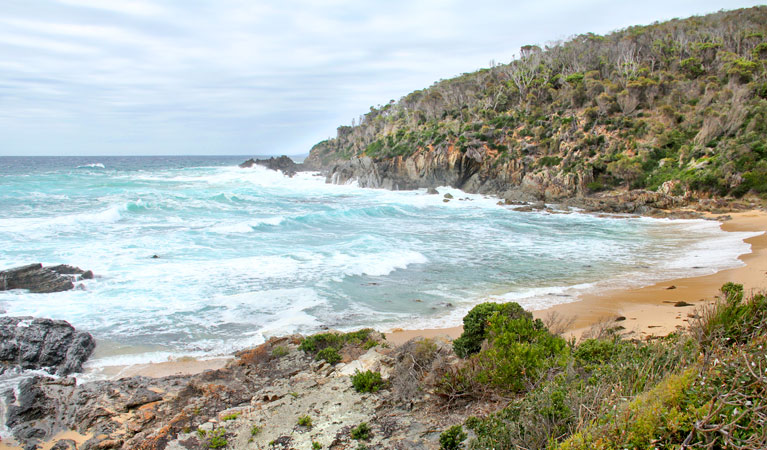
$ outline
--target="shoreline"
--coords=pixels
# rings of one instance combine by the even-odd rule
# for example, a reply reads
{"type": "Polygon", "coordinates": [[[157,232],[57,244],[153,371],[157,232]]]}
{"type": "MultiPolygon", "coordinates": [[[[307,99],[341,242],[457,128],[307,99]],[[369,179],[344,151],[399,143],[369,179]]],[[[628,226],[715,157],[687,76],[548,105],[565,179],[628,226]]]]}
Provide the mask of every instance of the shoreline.
{"type": "MultiPolygon", "coordinates": [[[[553,315],[566,322],[572,320],[566,329],[565,336],[578,339],[593,326],[603,322],[614,322],[614,326],[622,326],[631,338],[645,338],[656,336],[664,336],[680,328],[685,328],[695,308],[714,300],[722,284],[730,281],[743,284],[746,291],[767,288],[767,211],[752,210],[743,212],[730,213],[731,220],[720,222],[721,230],[728,232],[764,232],[760,235],[743,240],[751,245],[751,252],[738,256],[745,266],[721,270],[713,274],[694,277],[673,279],[638,288],[623,288],[582,295],[576,301],[555,305],[545,309],[532,311],[535,317],[544,320],[553,315]],[[693,305],[682,307],[673,306],[681,300],[693,305]],[[624,316],[626,320],[614,320],[624,316]]],[[[186,357],[175,360],[140,364],[99,367],[97,374],[109,379],[137,376],[157,378],[174,375],[188,375],[224,368],[231,357],[221,356],[208,359],[186,357]]],[[[434,338],[449,340],[459,337],[463,330],[462,325],[441,328],[406,329],[396,328],[383,333],[392,345],[400,345],[415,337],[434,338]]],[[[96,371],[88,371],[82,375],[93,375],[96,371]]],[[[707,214],[707,218],[714,219],[717,215],[707,214]]]]}
{"type": "MultiPolygon", "coordinates": [[[[737,257],[745,264],[739,267],[721,270],[713,274],[684,278],[671,279],[639,288],[617,289],[584,295],[574,302],[559,304],[545,309],[533,311],[534,316],[544,320],[553,316],[565,321],[573,320],[566,329],[565,336],[578,339],[593,326],[603,322],[623,327],[630,337],[646,339],[652,337],[664,336],[680,328],[686,328],[689,320],[695,309],[714,300],[722,284],[732,282],[743,284],[746,292],[767,289],[767,212],[762,210],[728,213],[731,219],[720,223],[721,230],[728,232],[762,232],[762,234],[743,240],[751,246],[751,251],[737,257]],[[676,302],[687,301],[691,306],[677,307],[676,302]]],[[[462,333],[462,326],[422,329],[394,329],[385,333],[387,340],[395,345],[399,345],[415,337],[454,339],[462,333]]],[[[707,213],[706,218],[713,219],[715,215],[707,213]]]]}

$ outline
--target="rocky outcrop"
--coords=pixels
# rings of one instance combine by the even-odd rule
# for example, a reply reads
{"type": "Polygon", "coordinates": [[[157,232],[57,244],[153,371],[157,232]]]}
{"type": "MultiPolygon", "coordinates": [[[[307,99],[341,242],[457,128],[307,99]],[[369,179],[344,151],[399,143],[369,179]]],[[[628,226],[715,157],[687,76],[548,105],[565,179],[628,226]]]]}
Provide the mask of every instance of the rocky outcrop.
{"type": "Polygon", "coordinates": [[[44,267],[40,262],[3,271],[0,271],[0,291],[16,289],[26,289],[34,293],[47,293],[64,291],[69,290],[74,288],[74,282],[84,279],[90,279],[94,278],[94,272],[67,265],[61,265],[44,267]]]}
{"type": "Polygon", "coordinates": [[[293,177],[298,172],[303,170],[302,165],[301,164],[297,164],[290,158],[284,155],[277,158],[272,157],[268,159],[249,159],[238,166],[241,168],[250,168],[256,165],[263,166],[271,170],[279,171],[289,177],[293,177]]]}
{"type": "Polygon", "coordinates": [[[12,368],[31,369],[44,369],[53,374],[62,376],[81,371],[83,363],[87,360],[95,347],[95,340],[88,332],[79,332],[70,324],[66,321],[27,317],[0,317],[0,373],[12,368]]]}
{"type": "MultiPolygon", "coordinates": [[[[452,354],[449,344],[440,341],[418,342],[390,349],[378,334],[370,336],[377,345],[349,344],[340,351],[344,361],[334,365],[320,361],[298,349],[300,336],[274,338],[259,347],[240,352],[225,368],[194,375],[157,378],[138,377],[78,384],[71,378],[56,379],[36,377],[25,380],[16,391],[6,392],[8,408],[5,424],[27,449],[45,442],[57,446],[51,439],[62,431],[73,430],[82,438],[76,449],[83,450],[114,448],[152,450],[213,448],[214,441],[235,450],[257,448],[313,448],[313,442],[319,442],[323,448],[357,448],[350,431],[362,423],[368,424],[370,431],[367,444],[370,448],[439,449],[439,431],[479,412],[471,408],[447,411],[439,407],[437,398],[423,382],[425,376],[439,377],[447,354],[452,354]],[[377,393],[356,393],[349,376],[359,370],[377,370],[388,383],[377,393]],[[311,425],[297,425],[298,418],[305,415],[311,417],[311,425]]],[[[72,442],[62,440],[61,448],[71,448],[72,442]]]]}
{"type": "Polygon", "coordinates": [[[432,189],[437,186],[449,186],[473,193],[495,195],[505,200],[507,204],[539,202],[554,202],[585,209],[592,212],[650,214],[659,209],[675,208],[686,205],[689,199],[672,195],[664,191],[653,192],[641,190],[590,194],[586,185],[594,181],[592,174],[587,171],[564,173],[548,168],[531,170],[523,161],[498,161],[495,153],[484,151],[456,151],[451,148],[417,152],[409,158],[398,157],[378,160],[368,157],[356,157],[346,161],[335,163],[327,169],[327,183],[346,184],[355,180],[360,187],[405,190],[423,188],[432,189]]]}

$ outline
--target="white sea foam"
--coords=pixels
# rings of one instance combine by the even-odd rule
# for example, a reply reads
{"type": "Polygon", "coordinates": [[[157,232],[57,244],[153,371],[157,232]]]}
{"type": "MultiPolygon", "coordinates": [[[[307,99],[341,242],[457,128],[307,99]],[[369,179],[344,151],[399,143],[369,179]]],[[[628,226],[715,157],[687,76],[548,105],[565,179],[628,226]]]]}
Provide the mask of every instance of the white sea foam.
{"type": "Polygon", "coordinates": [[[0,233],[16,233],[28,236],[41,231],[51,232],[56,232],[86,225],[115,223],[121,219],[123,214],[127,209],[126,204],[114,205],[100,211],[51,216],[37,217],[5,218],[0,219],[0,233]]]}
{"type": "Polygon", "coordinates": [[[278,226],[286,220],[284,216],[276,216],[274,217],[249,220],[245,222],[233,223],[218,223],[208,228],[208,231],[215,233],[229,234],[230,233],[249,233],[255,230],[254,229],[263,225],[272,226],[278,226]]]}
{"type": "Polygon", "coordinates": [[[350,255],[336,252],[322,263],[334,267],[347,276],[364,275],[381,277],[389,274],[398,269],[404,269],[413,264],[423,264],[429,261],[423,254],[414,251],[406,250],[379,252],[360,255],[350,255]]]}
{"type": "Polygon", "coordinates": [[[78,170],[80,168],[94,168],[105,169],[105,165],[102,163],[90,163],[92,164],[88,164],[77,166],[78,170]]]}

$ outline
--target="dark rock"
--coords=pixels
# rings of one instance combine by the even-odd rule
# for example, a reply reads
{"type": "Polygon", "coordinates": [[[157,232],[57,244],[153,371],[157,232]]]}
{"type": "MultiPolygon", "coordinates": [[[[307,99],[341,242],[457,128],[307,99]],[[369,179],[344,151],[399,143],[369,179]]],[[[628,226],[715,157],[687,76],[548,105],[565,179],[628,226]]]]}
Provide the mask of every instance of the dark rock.
{"type": "Polygon", "coordinates": [[[693,304],[685,302],[686,301],[679,301],[673,304],[676,307],[683,307],[694,306],[693,304]]]}
{"type": "Polygon", "coordinates": [[[293,177],[298,172],[302,170],[302,164],[297,164],[290,158],[284,155],[277,158],[272,157],[268,159],[249,159],[238,166],[241,168],[250,168],[256,165],[260,165],[272,170],[279,171],[289,177],[293,177]]]}
{"type": "Polygon", "coordinates": [[[667,286],[666,290],[671,290],[676,289],[676,286],[674,285],[672,285],[668,287],[667,286]]]}
{"type": "Polygon", "coordinates": [[[52,450],[77,450],[77,446],[75,441],[68,439],[64,439],[56,442],[51,449],[52,450]]]}
{"type": "Polygon", "coordinates": [[[154,259],[158,259],[160,258],[159,256],[155,254],[156,255],[154,255],[150,258],[154,259]]]}
{"type": "Polygon", "coordinates": [[[74,327],[65,321],[46,319],[34,319],[30,317],[0,317],[0,364],[16,366],[25,369],[44,369],[61,376],[81,371],[82,365],[91,354],[95,346],[95,341],[89,333],[77,332],[74,327]]]}
{"type": "Polygon", "coordinates": [[[39,263],[14,268],[0,272],[0,291],[15,289],[26,289],[34,293],[49,293],[70,290],[74,288],[74,281],[93,278],[93,272],[67,265],[61,265],[44,267],[39,263]]]}
{"type": "Polygon", "coordinates": [[[146,388],[142,387],[134,391],[126,402],[123,409],[126,411],[142,406],[146,404],[161,401],[163,397],[159,394],[146,388]]]}
{"type": "Polygon", "coordinates": [[[450,193],[446,193],[445,195],[444,193],[444,198],[447,199],[453,199],[454,197],[450,193]]]}
{"type": "Polygon", "coordinates": [[[427,194],[432,195],[436,195],[440,193],[435,189],[436,188],[431,187],[430,186],[427,190],[427,194]]]}
{"type": "Polygon", "coordinates": [[[624,316],[618,316],[615,320],[615,322],[624,321],[626,320],[626,317],[624,316]]]}

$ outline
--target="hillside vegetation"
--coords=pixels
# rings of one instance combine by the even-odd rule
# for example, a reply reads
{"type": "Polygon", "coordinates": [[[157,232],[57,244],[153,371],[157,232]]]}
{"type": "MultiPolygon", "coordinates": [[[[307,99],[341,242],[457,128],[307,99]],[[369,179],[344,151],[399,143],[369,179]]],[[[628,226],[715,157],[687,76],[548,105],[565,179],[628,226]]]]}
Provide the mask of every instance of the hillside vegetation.
{"type": "Polygon", "coordinates": [[[517,60],[439,82],[382,106],[374,107],[350,126],[339,126],[336,137],[314,145],[307,165],[329,169],[338,162],[365,155],[377,162],[401,163],[426,154],[457,154],[476,162],[481,177],[502,179],[507,186],[523,185],[526,179],[560,180],[567,188],[564,195],[587,194],[611,188],[643,188],[677,195],[720,196],[767,195],[767,7],[762,6],[629,28],[604,35],[586,34],[542,47],[531,45],[522,47],[517,60]]]}
{"type": "MultiPolygon", "coordinates": [[[[742,285],[728,283],[723,286],[720,302],[696,312],[690,330],[653,341],[626,340],[619,337],[620,327],[602,327],[594,337],[578,343],[566,342],[519,308],[493,304],[480,305],[466,316],[464,338],[483,337],[488,341],[466,357],[463,364],[447,370],[436,389],[450,402],[460,406],[489,397],[510,399],[502,410],[483,417],[469,417],[464,424],[475,433],[467,446],[472,449],[547,449],[551,450],[632,449],[767,449],[767,343],[765,334],[767,299],[762,293],[745,298],[742,285]],[[481,329],[471,325],[478,321],[486,325],[481,329]]],[[[465,341],[458,340],[453,343],[458,354],[465,353],[465,341]]]]}

